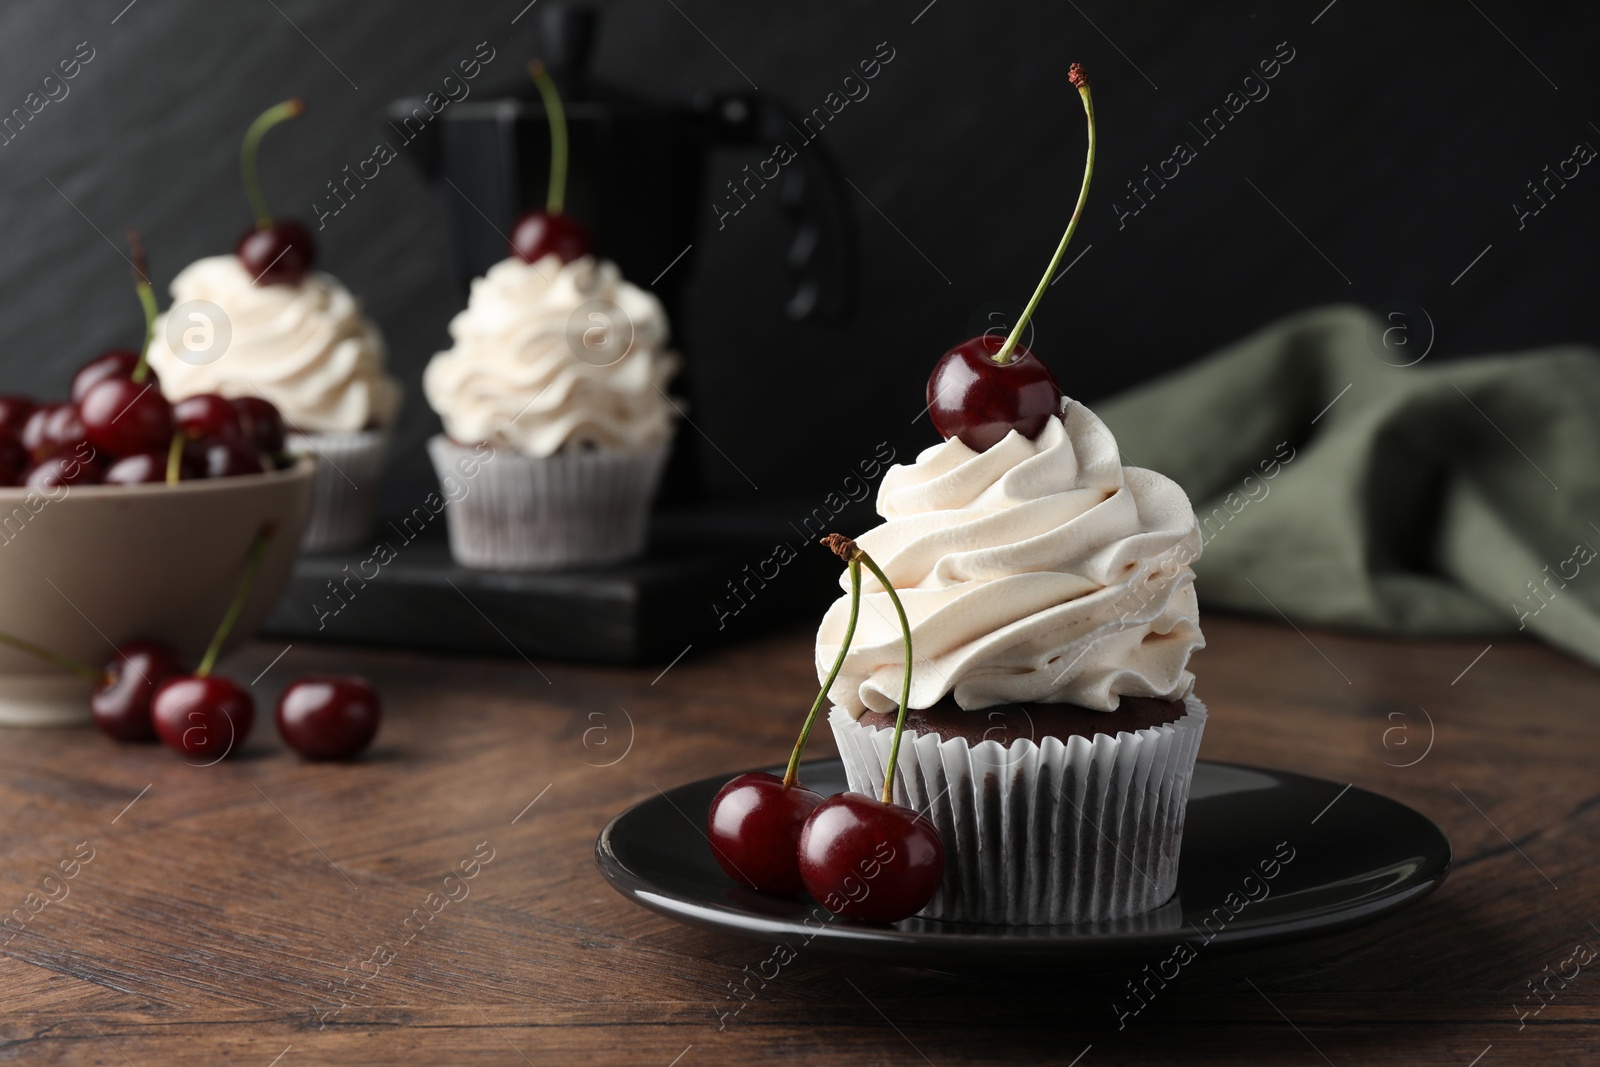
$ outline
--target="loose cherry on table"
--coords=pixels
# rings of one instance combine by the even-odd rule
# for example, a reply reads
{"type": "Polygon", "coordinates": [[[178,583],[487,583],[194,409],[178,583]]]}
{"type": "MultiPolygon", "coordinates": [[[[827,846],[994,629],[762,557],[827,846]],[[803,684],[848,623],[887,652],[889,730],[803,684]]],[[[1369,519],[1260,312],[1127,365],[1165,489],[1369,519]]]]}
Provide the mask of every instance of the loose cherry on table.
{"type": "Polygon", "coordinates": [[[120,645],[104,667],[90,699],[91,710],[96,724],[102,732],[120,741],[155,740],[156,734],[152,719],[151,706],[155,692],[168,679],[186,673],[178,652],[165,643],[149,640],[135,640],[120,645]]]}
{"type": "Polygon", "coordinates": [[[382,719],[381,703],[374,689],[365,679],[357,677],[311,676],[295,680],[282,694],[276,708],[276,721],[281,735],[287,744],[305,758],[316,761],[351,759],[366,747],[376,734],[382,719]]]}
{"type": "Polygon", "coordinates": [[[526,212],[515,221],[510,238],[510,252],[530,264],[553,254],[564,264],[593,253],[594,245],[588,230],[577,220],[563,211],[568,149],[568,140],[564,109],[557,89],[540,61],[529,63],[529,71],[537,85],[545,106],[550,129],[551,149],[551,169],[545,210],[526,212]]]}
{"type": "Polygon", "coordinates": [[[246,573],[194,674],[173,676],[156,689],[151,704],[151,717],[157,735],[166,746],[182,754],[212,763],[237,751],[248,736],[254,721],[254,702],[247,689],[230,679],[210,674],[233,625],[246,606],[274,527],[269,523],[261,526],[250,547],[246,573]]]}
{"type": "Polygon", "coordinates": [[[235,255],[256,285],[299,284],[316,262],[316,246],[310,230],[299,222],[285,219],[274,220],[260,184],[257,161],[261,141],[266,132],[278,124],[303,113],[304,102],[296,97],[269,108],[254,120],[245,135],[241,148],[241,170],[247,195],[255,217],[255,225],[240,236],[235,246],[235,255]]]}
{"type": "Polygon", "coordinates": [[[167,679],[155,692],[151,706],[152,721],[157,735],[166,746],[184,755],[212,763],[235,752],[248,736],[254,723],[254,703],[248,691],[231,679],[216,675],[180,675],[167,679]]]}
{"type": "Polygon", "coordinates": [[[1049,369],[1017,342],[1055,275],[1055,271],[1080,221],[1093,171],[1096,150],[1095,121],[1088,79],[1081,66],[1075,63],[1069,68],[1069,79],[1078,90],[1087,118],[1088,145],[1083,179],[1076,207],[1058,247],[1021,316],[1003,341],[991,334],[973,338],[949,350],[937,363],[928,381],[926,397],[934,426],[945,439],[958,438],[973,451],[985,451],[1014,431],[1035,439],[1050,419],[1059,413],[1063,393],[1049,369]]]}
{"type": "Polygon", "coordinates": [[[276,406],[264,398],[252,396],[235,397],[229,401],[236,413],[239,421],[241,436],[260,453],[270,456],[283,452],[285,442],[285,429],[281,414],[276,406]]]}

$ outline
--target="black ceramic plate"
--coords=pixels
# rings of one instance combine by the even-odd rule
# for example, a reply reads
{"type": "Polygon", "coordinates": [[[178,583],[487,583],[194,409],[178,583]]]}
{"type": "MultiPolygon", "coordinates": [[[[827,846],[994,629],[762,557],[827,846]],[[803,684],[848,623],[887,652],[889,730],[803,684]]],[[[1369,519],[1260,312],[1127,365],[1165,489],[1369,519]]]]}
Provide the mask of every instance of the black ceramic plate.
{"type": "MultiPolygon", "coordinates": [[[[962,973],[1070,971],[1167,959],[1181,943],[1206,953],[1324,935],[1373,921],[1423,897],[1444,881],[1452,861],[1449,841],[1430,820],[1403,804],[1360,789],[1289,773],[1201,760],[1197,765],[1187,813],[1177,892],[1170,902],[1150,913],[1105,923],[1048,927],[982,926],[914,919],[883,927],[834,918],[807,898],[775,898],[747,890],[728,879],[714,860],[702,828],[709,802],[731,773],[694,782],[644,800],[617,816],[604,829],[595,847],[598,866],[615,889],[636,903],[693,926],[747,938],[892,964],[962,973]]],[[[847,788],[841,763],[833,760],[806,763],[802,777],[809,787],[827,796],[847,788]]]]}

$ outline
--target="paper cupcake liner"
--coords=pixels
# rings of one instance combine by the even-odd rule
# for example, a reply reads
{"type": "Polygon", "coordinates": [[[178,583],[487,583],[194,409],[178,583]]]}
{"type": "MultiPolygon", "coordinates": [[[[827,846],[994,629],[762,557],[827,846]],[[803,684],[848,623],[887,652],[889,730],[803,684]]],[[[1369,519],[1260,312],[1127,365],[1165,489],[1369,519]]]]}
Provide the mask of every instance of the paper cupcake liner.
{"type": "Polygon", "coordinates": [[[446,507],[451,554],[462,566],[500,570],[537,570],[614,563],[639,555],[647,541],[650,507],[668,452],[667,442],[641,450],[577,450],[536,458],[499,446],[487,461],[474,449],[457,445],[444,436],[434,436],[427,445],[438,476],[465,488],[446,507]],[[465,475],[462,460],[476,467],[473,475],[465,475]]]}
{"type": "Polygon", "coordinates": [[[286,450],[297,455],[313,455],[318,462],[313,484],[311,513],[300,543],[303,551],[318,552],[350,547],[363,541],[372,533],[378,486],[388,447],[389,436],[386,431],[370,430],[344,433],[290,434],[286,441],[286,450]]]}
{"type": "MultiPolygon", "coordinates": [[[[894,790],[895,801],[924,813],[938,828],[946,849],[946,874],[939,891],[920,915],[939,920],[1012,925],[1063,925],[1116,919],[1156,909],[1173,895],[1190,783],[1207,713],[1202,701],[1190,696],[1183,716],[1173,723],[1112,736],[1016,739],[1007,747],[992,739],[971,746],[964,738],[903,734],[894,790]]],[[[861,724],[836,706],[829,717],[852,792],[880,795],[894,730],[861,724]]]]}

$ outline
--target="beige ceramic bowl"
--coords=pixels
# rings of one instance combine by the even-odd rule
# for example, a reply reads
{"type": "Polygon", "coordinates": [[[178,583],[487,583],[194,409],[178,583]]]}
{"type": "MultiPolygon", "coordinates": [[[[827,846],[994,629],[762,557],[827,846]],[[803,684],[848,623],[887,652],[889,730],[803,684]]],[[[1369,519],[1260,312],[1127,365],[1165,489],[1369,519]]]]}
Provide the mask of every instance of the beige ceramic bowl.
{"type": "MultiPolygon", "coordinates": [[[[48,491],[0,487],[0,630],[97,667],[106,661],[116,644],[139,637],[165,640],[196,663],[230,604],[245,571],[249,546],[263,521],[277,523],[252,594],[229,642],[243,641],[272,609],[288,581],[309,508],[315,461],[308,458],[287,469],[267,474],[185,482],[175,486],[81,486],[48,491]]],[[[89,721],[89,681],[19,651],[0,645],[0,725],[55,725],[89,721]]]]}

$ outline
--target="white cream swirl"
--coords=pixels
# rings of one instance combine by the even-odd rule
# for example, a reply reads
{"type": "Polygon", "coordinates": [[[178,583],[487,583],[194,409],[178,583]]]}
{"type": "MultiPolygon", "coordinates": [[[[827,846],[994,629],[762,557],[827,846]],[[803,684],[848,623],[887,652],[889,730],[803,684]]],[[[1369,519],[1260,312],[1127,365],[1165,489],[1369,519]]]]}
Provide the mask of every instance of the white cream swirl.
{"type": "Polygon", "coordinates": [[[570,445],[634,450],[668,440],[676,411],[664,388],[678,366],[678,358],[666,349],[668,322],[660,301],[652,294],[623,280],[615,263],[585,256],[564,265],[552,254],[531,265],[513,257],[497,263],[473,283],[468,305],[450,324],[453,348],[435,355],[424,372],[423,390],[451,438],[462,444],[503,443],[529,456],[544,457],[570,445]]]}
{"type": "MultiPolygon", "coordinates": [[[[963,710],[1020,702],[1067,703],[1098,710],[1115,711],[1122,695],[1180,699],[1192,690],[1189,656],[1203,645],[1190,564],[1200,554],[1201,536],[1191,505],[1180,486],[1158,473],[1124,466],[1110,430],[1083,405],[1070,401],[1061,419],[1050,419],[1036,441],[1015,432],[980,454],[953,438],[886,472],[876,506],[887,521],[857,539],[895,586],[912,626],[915,663],[909,706],[925,710],[952,691],[963,710]]],[[[904,649],[896,613],[881,585],[865,569],[858,631],[831,694],[835,703],[857,717],[866,709],[890,713],[899,706],[904,649]]],[[[826,678],[842,639],[849,611],[848,592],[825,615],[816,639],[818,679],[826,678]]]]}
{"type": "Polygon", "coordinates": [[[260,395],[276,405],[290,428],[305,433],[346,432],[388,427],[397,415],[401,394],[399,383],[385,372],[387,349],[377,326],[363,315],[358,301],[338,280],[323,272],[311,272],[299,284],[257,284],[232,254],[199,259],[178,274],[170,287],[174,306],[156,320],[149,360],[170,400],[211,392],[228,397],[260,395]],[[189,317],[181,305],[194,300],[212,302],[225,313],[232,340],[216,358],[207,362],[204,347],[176,353],[168,343],[168,320],[174,309],[188,317],[171,325],[181,337],[193,329],[214,331],[201,343],[207,347],[217,339],[216,325],[203,314],[189,317]]]}

